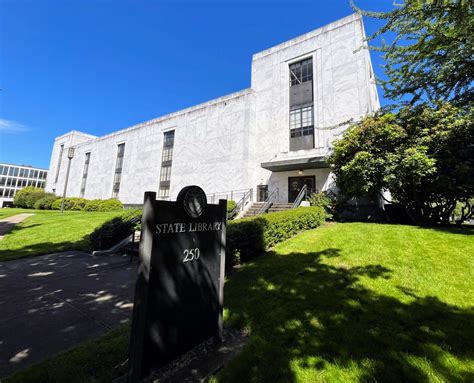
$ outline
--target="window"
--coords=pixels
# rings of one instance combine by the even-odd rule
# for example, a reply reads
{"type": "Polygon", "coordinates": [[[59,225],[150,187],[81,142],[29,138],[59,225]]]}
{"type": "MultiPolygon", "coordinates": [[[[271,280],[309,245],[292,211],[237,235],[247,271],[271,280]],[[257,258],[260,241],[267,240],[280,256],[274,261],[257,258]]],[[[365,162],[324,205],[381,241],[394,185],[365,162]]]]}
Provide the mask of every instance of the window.
{"type": "Polygon", "coordinates": [[[173,131],[169,131],[164,133],[164,147],[173,147],[174,145],[174,136],[175,134],[174,129],[173,131]]]}
{"type": "Polygon", "coordinates": [[[313,77],[313,67],[312,58],[310,58],[290,65],[290,86],[301,84],[307,81],[312,81],[313,77]]]}
{"type": "Polygon", "coordinates": [[[8,173],[8,166],[0,166],[0,174],[3,175],[7,175],[8,173]]]}
{"type": "Polygon", "coordinates": [[[290,111],[290,129],[299,128],[309,126],[314,126],[313,119],[313,105],[297,109],[295,109],[290,111]]]}
{"type": "Polygon", "coordinates": [[[12,178],[8,178],[7,181],[6,186],[12,187],[14,184],[15,182],[16,184],[16,180],[12,178]]]}
{"type": "Polygon", "coordinates": [[[5,186],[6,182],[6,177],[1,177],[0,180],[0,186],[5,186]]]}
{"type": "Polygon", "coordinates": [[[171,171],[171,166],[164,166],[161,168],[160,181],[170,181],[171,171]]]}
{"type": "Polygon", "coordinates": [[[166,186],[161,186],[159,192],[159,198],[168,198],[169,196],[170,190],[169,186],[165,187],[166,186]]]}
{"type": "Polygon", "coordinates": [[[88,169],[90,160],[90,152],[86,153],[85,154],[85,159],[83,172],[81,185],[80,196],[80,197],[84,197],[85,193],[86,182],[88,173],[88,169]]]}
{"type": "Polygon", "coordinates": [[[64,144],[61,144],[60,147],[58,162],[56,172],[55,179],[55,183],[57,183],[59,175],[61,164],[64,147],[64,144]]]}
{"type": "Polygon", "coordinates": [[[27,169],[21,168],[19,173],[19,177],[25,177],[25,170],[27,169]]]}
{"type": "Polygon", "coordinates": [[[162,160],[161,164],[159,193],[158,194],[159,198],[168,198],[170,194],[170,188],[171,170],[173,153],[175,130],[171,131],[164,132],[163,141],[162,160]]]}
{"type": "Polygon", "coordinates": [[[34,177],[35,179],[38,178],[38,172],[39,171],[35,170],[34,171],[33,179],[34,177]]]}
{"type": "Polygon", "coordinates": [[[0,197],[4,196],[3,195],[4,190],[2,187],[0,190],[0,197]]]}
{"type": "Polygon", "coordinates": [[[173,147],[164,147],[163,149],[162,158],[162,162],[167,162],[172,160],[173,151],[173,147]]]}
{"type": "Polygon", "coordinates": [[[118,145],[117,150],[117,157],[115,170],[113,183],[112,198],[118,198],[120,187],[122,170],[123,164],[125,145],[125,143],[122,143],[118,145]]]}

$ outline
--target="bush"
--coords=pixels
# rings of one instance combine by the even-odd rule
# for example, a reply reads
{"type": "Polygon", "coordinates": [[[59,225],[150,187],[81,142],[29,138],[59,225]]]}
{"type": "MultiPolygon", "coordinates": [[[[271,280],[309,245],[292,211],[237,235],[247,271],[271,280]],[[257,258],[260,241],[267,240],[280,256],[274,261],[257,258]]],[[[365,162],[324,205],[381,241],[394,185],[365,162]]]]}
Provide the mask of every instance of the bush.
{"type": "Polygon", "coordinates": [[[51,210],[54,202],[59,199],[60,201],[60,197],[58,197],[52,193],[45,193],[45,196],[35,202],[34,207],[35,209],[42,210],[51,210]]]}
{"type": "Polygon", "coordinates": [[[336,203],[335,198],[331,198],[330,196],[323,192],[319,193],[314,193],[308,198],[308,202],[309,200],[311,206],[315,206],[323,208],[324,210],[327,214],[327,218],[332,218],[334,214],[335,206],[336,203]]]}
{"type": "Polygon", "coordinates": [[[237,264],[241,262],[245,262],[261,254],[266,250],[304,230],[315,228],[324,222],[327,215],[322,207],[303,207],[286,211],[261,215],[256,217],[237,220],[228,223],[227,228],[226,255],[226,261],[227,267],[237,264]]]}
{"type": "Polygon", "coordinates": [[[237,205],[237,203],[233,200],[228,200],[227,203],[227,212],[228,214],[234,210],[237,205]]]}
{"type": "MultiPolygon", "coordinates": [[[[134,230],[138,230],[141,222],[130,222],[131,220],[142,216],[142,210],[128,210],[115,217],[107,221],[91,233],[89,237],[89,241],[91,245],[91,251],[108,249],[131,234],[134,230]]],[[[100,201],[99,199],[94,201],[100,201]]]]}
{"type": "Polygon", "coordinates": [[[85,211],[100,211],[101,201],[102,200],[95,199],[93,200],[89,200],[86,204],[84,208],[85,211]]]}
{"type": "Polygon", "coordinates": [[[123,210],[123,205],[120,201],[116,199],[112,199],[102,200],[97,199],[95,200],[89,200],[86,204],[84,208],[85,211],[114,211],[123,210]]]}
{"type": "Polygon", "coordinates": [[[18,191],[15,195],[13,203],[16,207],[33,209],[37,201],[46,196],[44,189],[28,186],[18,191]]]}
{"type": "MultiPolygon", "coordinates": [[[[87,201],[86,199],[77,197],[68,197],[64,199],[64,210],[84,210],[84,206],[86,205],[87,201]]],[[[55,210],[60,210],[62,201],[61,197],[52,204],[52,209],[55,210]]]]}
{"type": "Polygon", "coordinates": [[[114,211],[123,210],[123,205],[119,200],[111,198],[112,199],[102,200],[100,204],[100,210],[98,211],[114,211]]]}

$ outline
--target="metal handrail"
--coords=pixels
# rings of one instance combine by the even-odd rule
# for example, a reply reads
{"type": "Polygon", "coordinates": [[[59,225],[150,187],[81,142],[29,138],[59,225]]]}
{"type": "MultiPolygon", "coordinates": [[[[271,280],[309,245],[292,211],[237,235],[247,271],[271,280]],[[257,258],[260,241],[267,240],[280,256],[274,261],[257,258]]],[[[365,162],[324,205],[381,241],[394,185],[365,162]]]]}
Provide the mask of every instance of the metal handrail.
{"type": "Polygon", "coordinates": [[[241,199],[237,202],[235,207],[232,211],[227,214],[227,219],[231,219],[238,215],[245,207],[248,202],[252,200],[253,196],[253,188],[251,188],[245,192],[241,199]]]}
{"type": "Polygon", "coordinates": [[[304,198],[306,198],[307,194],[307,185],[305,184],[301,189],[299,193],[292,206],[292,208],[294,208],[298,207],[304,198]]]}
{"type": "Polygon", "coordinates": [[[207,197],[209,203],[215,203],[215,200],[221,199],[234,200],[234,197],[236,197],[240,195],[247,193],[249,189],[234,189],[236,190],[223,191],[210,193],[206,193],[206,197],[207,197]]]}
{"type": "Polygon", "coordinates": [[[258,211],[256,214],[259,215],[265,213],[273,203],[273,200],[276,196],[277,201],[279,198],[279,188],[277,188],[268,194],[262,206],[258,211]]]}

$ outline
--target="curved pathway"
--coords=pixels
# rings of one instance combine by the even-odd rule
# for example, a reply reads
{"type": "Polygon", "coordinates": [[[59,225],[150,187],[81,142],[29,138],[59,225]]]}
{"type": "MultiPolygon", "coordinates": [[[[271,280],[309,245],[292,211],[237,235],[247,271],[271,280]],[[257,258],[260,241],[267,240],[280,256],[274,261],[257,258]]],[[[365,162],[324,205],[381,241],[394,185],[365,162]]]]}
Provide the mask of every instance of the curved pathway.
{"type": "Polygon", "coordinates": [[[15,224],[19,223],[23,221],[34,214],[24,213],[20,214],[19,214],[3,219],[0,220],[0,240],[3,239],[4,235],[10,231],[15,225],[15,224]]]}

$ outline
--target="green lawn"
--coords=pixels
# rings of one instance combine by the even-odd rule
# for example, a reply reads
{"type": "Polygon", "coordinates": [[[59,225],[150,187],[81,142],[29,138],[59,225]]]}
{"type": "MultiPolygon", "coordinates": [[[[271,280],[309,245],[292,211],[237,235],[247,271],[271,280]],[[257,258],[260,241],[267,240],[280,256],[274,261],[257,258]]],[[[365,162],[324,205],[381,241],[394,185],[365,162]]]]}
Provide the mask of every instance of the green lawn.
{"type": "Polygon", "coordinates": [[[87,235],[104,222],[120,213],[118,212],[85,212],[67,211],[62,214],[58,211],[30,210],[22,209],[10,209],[12,210],[18,210],[14,213],[34,213],[34,215],[14,227],[0,242],[0,261],[16,259],[36,255],[56,252],[68,250],[82,250],[88,248],[88,244],[87,235]]]}
{"type": "Polygon", "coordinates": [[[252,342],[244,351],[217,379],[223,382],[366,382],[466,382],[474,380],[474,231],[466,229],[431,229],[408,226],[348,223],[328,225],[302,234],[276,247],[274,252],[246,265],[233,275],[225,286],[226,320],[250,328],[252,342]]]}
{"type": "MultiPolygon", "coordinates": [[[[251,334],[249,344],[239,356],[213,380],[221,382],[468,382],[474,379],[474,229],[431,229],[408,226],[355,223],[338,223],[305,232],[278,246],[273,251],[243,266],[230,276],[225,286],[225,317],[227,324],[247,328],[251,334]]],[[[66,380],[72,382],[107,382],[124,371],[119,365],[125,359],[127,344],[127,329],[86,345],[88,353],[81,347],[41,363],[5,382],[57,382],[66,380]],[[109,355],[97,370],[97,360],[104,354],[109,355]]]]}
{"type": "Polygon", "coordinates": [[[8,218],[9,217],[18,214],[22,213],[26,213],[35,212],[33,211],[28,209],[14,208],[1,208],[0,211],[0,219],[8,218]]]}

